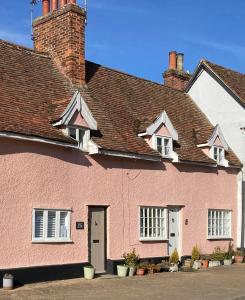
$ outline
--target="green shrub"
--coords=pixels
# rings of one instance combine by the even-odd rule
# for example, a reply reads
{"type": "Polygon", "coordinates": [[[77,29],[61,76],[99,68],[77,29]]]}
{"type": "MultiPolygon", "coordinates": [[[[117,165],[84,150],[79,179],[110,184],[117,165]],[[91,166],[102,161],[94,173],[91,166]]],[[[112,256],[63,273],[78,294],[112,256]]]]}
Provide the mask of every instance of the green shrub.
{"type": "Polygon", "coordinates": [[[124,261],[125,259],[125,264],[130,267],[136,267],[134,266],[138,265],[139,261],[140,258],[138,254],[136,254],[136,252],[135,247],[131,252],[125,253],[123,255],[124,261]]]}
{"type": "Polygon", "coordinates": [[[195,246],[194,246],[192,250],[192,254],[191,257],[192,261],[200,260],[200,251],[197,245],[195,246]]]}
{"type": "Polygon", "coordinates": [[[233,245],[230,241],[228,247],[226,254],[225,252],[225,259],[232,259],[232,257],[234,254],[234,252],[233,245]]]}
{"type": "Polygon", "coordinates": [[[179,255],[177,250],[176,247],[170,257],[170,263],[172,263],[177,264],[179,261],[179,255]]]}
{"type": "Polygon", "coordinates": [[[223,260],[225,255],[223,251],[221,250],[219,246],[217,246],[216,248],[215,246],[213,253],[211,255],[211,260],[214,261],[219,261],[223,260]]]}

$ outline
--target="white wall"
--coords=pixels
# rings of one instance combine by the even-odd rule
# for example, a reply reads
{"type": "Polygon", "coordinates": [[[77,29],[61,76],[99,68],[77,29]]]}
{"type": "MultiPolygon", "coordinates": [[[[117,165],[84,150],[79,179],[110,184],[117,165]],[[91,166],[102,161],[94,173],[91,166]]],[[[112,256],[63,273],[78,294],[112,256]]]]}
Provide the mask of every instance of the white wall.
{"type": "Polygon", "coordinates": [[[214,79],[204,70],[191,88],[188,93],[193,99],[199,107],[206,115],[213,125],[219,124],[227,141],[229,145],[233,150],[242,162],[245,164],[245,134],[241,131],[240,127],[245,127],[245,109],[214,79]]]}
{"type": "MultiPolygon", "coordinates": [[[[188,93],[207,117],[213,125],[219,124],[221,128],[225,138],[229,145],[236,154],[242,163],[245,165],[245,135],[240,128],[245,127],[245,109],[226,91],[222,85],[218,83],[215,79],[204,70],[202,70],[197,79],[193,84],[188,93]]],[[[238,175],[238,226],[237,230],[238,238],[238,246],[240,246],[241,228],[241,213],[242,191],[242,181],[241,174],[238,175]]],[[[245,173],[245,166],[244,171],[245,173]]]]}

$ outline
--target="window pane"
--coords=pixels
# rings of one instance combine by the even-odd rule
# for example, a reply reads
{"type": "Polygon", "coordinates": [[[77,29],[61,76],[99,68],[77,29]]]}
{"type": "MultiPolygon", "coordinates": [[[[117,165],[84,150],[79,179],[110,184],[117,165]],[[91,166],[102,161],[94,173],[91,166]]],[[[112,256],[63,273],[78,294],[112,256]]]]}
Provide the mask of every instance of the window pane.
{"type": "Polygon", "coordinates": [[[157,137],[157,151],[161,153],[162,153],[162,138],[157,137]]]}
{"type": "Polygon", "coordinates": [[[35,238],[43,238],[44,221],[44,212],[42,211],[35,211],[35,238]]]}
{"type": "Polygon", "coordinates": [[[47,237],[50,238],[55,238],[56,234],[56,212],[54,211],[48,211],[48,220],[47,237]]]}
{"type": "Polygon", "coordinates": [[[67,238],[68,236],[68,212],[60,212],[60,237],[63,238],[67,238]]]}
{"type": "Polygon", "coordinates": [[[208,215],[208,236],[211,237],[215,237],[219,238],[226,237],[231,237],[231,211],[219,210],[209,210],[208,215]]]}
{"type": "Polygon", "coordinates": [[[76,129],[75,128],[71,128],[70,126],[69,131],[69,136],[73,138],[74,139],[76,139],[76,129]]]}
{"type": "Polygon", "coordinates": [[[169,155],[170,151],[170,139],[166,138],[164,140],[164,155],[167,155],[165,156],[169,155]]]}

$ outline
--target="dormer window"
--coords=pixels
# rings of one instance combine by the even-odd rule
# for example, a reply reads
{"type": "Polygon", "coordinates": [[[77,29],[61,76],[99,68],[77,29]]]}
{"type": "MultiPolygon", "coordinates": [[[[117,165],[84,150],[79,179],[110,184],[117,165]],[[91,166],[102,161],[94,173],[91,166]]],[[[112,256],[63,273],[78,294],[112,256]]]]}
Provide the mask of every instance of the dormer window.
{"type": "Polygon", "coordinates": [[[224,148],[216,146],[214,146],[211,148],[212,150],[211,149],[212,153],[212,158],[218,163],[216,164],[222,165],[225,157],[225,153],[224,148]]]}
{"type": "Polygon", "coordinates": [[[163,157],[169,157],[171,154],[173,149],[172,144],[172,138],[168,137],[156,136],[156,141],[157,151],[161,153],[163,157]]]}
{"type": "Polygon", "coordinates": [[[86,151],[88,148],[88,143],[90,136],[90,131],[87,129],[80,128],[76,127],[68,127],[68,134],[69,136],[77,141],[80,149],[86,151]]]}

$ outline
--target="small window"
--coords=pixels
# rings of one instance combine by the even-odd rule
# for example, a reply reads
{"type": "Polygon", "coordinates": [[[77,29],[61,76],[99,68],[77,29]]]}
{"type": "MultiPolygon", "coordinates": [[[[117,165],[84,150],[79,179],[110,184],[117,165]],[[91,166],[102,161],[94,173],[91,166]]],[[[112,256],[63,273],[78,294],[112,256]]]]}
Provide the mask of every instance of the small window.
{"type": "Polygon", "coordinates": [[[220,239],[231,238],[231,211],[229,210],[208,210],[208,238],[213,239],[220,239]]]}
{"type": "Polygon", "coordinates": [[[225,157],[225,153],[224,148],[215,146],[213,146],[212,149],[212,157],[217,163],[218,164],[222,165],[224,161],[225,157]]]}
{"type": "Polygon", "coordinates": [[[68,135],[74,139],[79,143],[79,148],[83,150],[87,150],[87,146],[89,138],[90,132],[89,134],[89,130],[81,129],[83,128],[68,127],[68,135]]]}
{"type": "Polygon", "coordinates": [[[157,150],[159,152],[163,155],[161,156],[169,157],[171,155],[172,149],[172,138],[166,137],[161,137],[157,136],[156,138],[157,150]]]}
{"type": "Polygon", "coordinates": [[[33,212],[33,241],[40,242],[65,242],[70,241],[70,211],[51,210],[35,209],[33,212]]]}
{"type": "Polygon", "coordinates": [[[162,240],[166,240],[167,238],[167,210],[166,208],[156,207],[141,207],[140,210],[140,239],[141,241],[162,240]]]}

